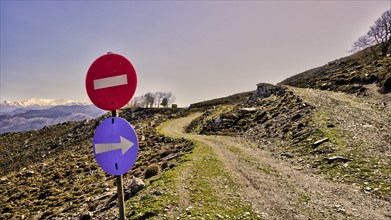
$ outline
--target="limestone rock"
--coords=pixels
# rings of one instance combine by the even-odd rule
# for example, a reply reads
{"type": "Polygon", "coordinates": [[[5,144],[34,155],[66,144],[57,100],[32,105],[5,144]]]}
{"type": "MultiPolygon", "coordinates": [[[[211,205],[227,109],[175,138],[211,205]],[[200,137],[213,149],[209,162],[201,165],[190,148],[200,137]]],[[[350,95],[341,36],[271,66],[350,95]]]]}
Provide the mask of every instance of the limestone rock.
{"type": "Polygon", "coordinates": [[[342,156],[333,156],[329,158],[328,159],[328,163],[339,162],[344,162],[344,163],[350,160],[342,156]]]}
{"type": "Polygon", "coordinates": [[[141,180],[143,179],[138,178],[134,178],[131,180],[130,189],[132,194],[134,194],[141,190],[141,189],[145,187],[145,183],[141,180]]]}
{"type": "Polygon", "coordinates": [[[325,138],[320,140],[319,140],[313,143],[313,148],[315,148],[322,144],[323,143],[327,142],[328,140],[329,142],[329,138],[325,138]]]}

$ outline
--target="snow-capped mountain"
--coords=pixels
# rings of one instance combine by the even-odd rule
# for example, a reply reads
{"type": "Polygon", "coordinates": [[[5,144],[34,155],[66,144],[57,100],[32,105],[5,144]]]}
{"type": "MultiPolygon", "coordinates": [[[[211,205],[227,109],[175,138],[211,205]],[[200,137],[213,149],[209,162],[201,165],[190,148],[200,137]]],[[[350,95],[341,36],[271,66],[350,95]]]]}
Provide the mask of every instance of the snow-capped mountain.
{"type": "Polygon", "coordinates": [[[3,101],[1,104],[12,106],[18,106],[22,107],[33,106],[47,106],[66,105],[83,105],[92,104],[86,101],[78,101],[67,99],[58,99],[60,100],[52,99],[43,99],[31,98],[29,99],[22,100],[8,101],[3,101]]]}
{"type": "Polygon", "coordinates": [[[8,101],[2,101],[0,104],[0,114],[4,114],[9,113],[19,108],[26,108],[26,107],[30,109],[42,109],[49,108],[55,106],[64,105],[68,106],[73,105],[88,105],[92,104],[86,101],[78,101],[67,99],[62,99],[58,100],[54,99],[43,99],[31,98],[29,99],[22,100],[8,101]]]}
{"type": "Polygon", "coordinates": [[[79,121],[87,119],[92,119],[102,115],[104,111],[86,101],[78,101],[62,99],[63,100],[45,99],[40,99],[32,98],[32,99],[13,101],[4,101],[0,103],[0,134],[6,132],[24,131],[28,130],[39,129],[51,125],[68,121],[79,121]]]}

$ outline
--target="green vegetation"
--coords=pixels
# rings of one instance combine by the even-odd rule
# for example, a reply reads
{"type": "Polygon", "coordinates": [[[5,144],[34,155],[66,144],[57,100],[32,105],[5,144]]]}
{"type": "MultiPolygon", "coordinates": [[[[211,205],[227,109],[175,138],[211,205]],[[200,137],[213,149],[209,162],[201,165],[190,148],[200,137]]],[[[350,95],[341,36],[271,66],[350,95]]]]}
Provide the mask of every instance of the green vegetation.
{"type": "Polygon", "coordinates": [[[323,109],[319,109],[315,111],[314,111],[312,115],[312,119],[311,121],[317,125],[320,132],[323,136],[323,138],[329,138],[330,142],[332,143],[339,148],[343,148],[346,144],[346,143],[343,139],[344,136],[340,130],[335,126],[334,125],[330,126],[330,117],[329,112],[323,109]]]}
{"type": "Polygon", "coordinates": [[[364,142],[360,141],[348,145],[344,139],[345,135],[335,126],[328,126],[329,113],[325,110],[318,110],[312,113],[311,120],[314,123],[318,130],[309,137],[315,140],[321,138],[326,137],[330,140],[328,144],[322,145],[313,149],[310,145],[307,148],[310,154],[306,158],[313,162],[313,166],[318,168],[321,173],[336,181],[348,183],[360,186],[364,191],[373,193],[390,201],[391,191],[391,180],[389,179],[391,175],[391,161],[381,157],[367,153],[368,146],[364,142]],[[346,159],[334,161],[329,159],[327,159],[337,155],[346,159]],[[324,157],[319,158],[318,156],[323,153],[326,153],[324,157]]]}
{"type": "Polygon", "coordinates": [[[201,132],[206,123],[211,120],[214,120],[225,113],[231,112],[234,108],[234,106],[232,105],[221,105],[214,109],[211,109],[205,112],[202,116],[195,120],[188,126],[187,130],[188,132],[197,134],[201,132]]]}
{"type": "Polygon", "coordinates": [[[267,174],[271,174],[278,175],[277,171],[274,170],[270,165],[263,163],[253,157],[244,154],[243,150],[237,147],[233,146],[229,146],[228,149],[230,151],[235,154],[239,156],[239,160],[245,162],[245,163],[254,166],[252,167],[257,167],[258,170],[262,172],[267,174]]]}
{"type": "Polygon", "coordinates": [[[312,199],[310,197],[309,195],[305,193],[301,193],[299,196],[298,201],[303,204],[305,204],[312,199]]]}
{"type": "Polygon", "coordinates": [[[150,165],[146,168],[144,176],[146,180],[147,179],[158,174],[159,172],[159,166],[155,163],[154,163],[150,165]]]}
{"type": "Polygon", "coordinates": [[[137,195],[126,201],[127,212],[126,216],[130,219],[142,219],[158,215],[162,213],[165,213],[171,208],[177,207],[179,203],[179,196],[176,192],[175,184],[177,179],[179,175],[178,169],[181,169],[177,167],[167,171],[160,175],[151,178],[149,181],[150,184],[148,188],[138,193],[137,195]]]}
{"type": "MultiPolygon", "coordinates": [[[[243,201],[238,194],[236,185],[233,179],[224,168],[224,164],[218,157],[212,148],[198,141],[192,140],[196,146],[191,153],[184,155],[181,162],[174,168],[149,179],[150,186],[127,201],[128,212],[127,215],[130,219],[139,219],[150,218],[163,219],[188,218],[193,218],[197,219],[201,218],[212,219],[220,218],[235,219],[260,219],[252,210],[251,204],[243,201]]],[[[157,128],[161,133],[163,127],[167,125],[167,121],[157,128]]],[[[235,152],[240,150],[232,148],[235,152]]]]}
{"type": "Polygon", "coordinates": [[[245,92],[232,95],[226,97],[218,98],[210,100],[197,103],[194,103],[190,105],[190,108],[211,108],[215,106],[224,105],[229,105],[240,104],[246,102],[251,96],[253,92],[251,91],[249,92],[245,92]]]}
{"type": "MultiPolygon", "coordinates": [[[[353,139],[352,134],[342,130],[338,120],[328,107],[323,104],[319,107],[309,107],[310,111],[300,114],[294,111],[295,106],[307,106],[298,97],[317,103],[316,98],[311,91],[289,88],[300,96],[286,94],[279,96],[272,95],[269,99],[262,99],[261,108],[269,118],[254,126],[249,124],[242,129],[235,129],[241,124],[237,123],[231,123],[229,128],[218,128],[219,134],[231,135],[223,129],[231,131],[237,131],[237,135],[241,135],[243,130],[256,128],[255,132],[250,133],[250,137],[269,140],[280,148],[271,149],[284,157],[292,158],[295,164],[314,167],[322,174],[334,181],[343,182],[359,186],[363,191],[377,195],[388,200],[391,200],[391,193],[390,189],[391,181],[390,159],[377,153],[367,153],[371,149],[370,140],[363,141],[359,138],[353,139]],[[325,142],[315,146],[314,143],[321,140],[325,140],[325,142]]],[[[353,111],[358,111],[362,108],[367,109],[373,109],[373,105],[357,98],[339,93],[323,92],[337,103],[345,105],[353,111]]],[[[262,173],[273,174],[273,170],[249,157],[240,157],[241,160],[252,165],[257,165],[262,173]]],[[[231,110],[212,116],[216,118],[225,115],[239,115],[237,106],[233,106],[231,110]]],[[[260,110],[252,113],[248,113],[245,117],[252,118],[262,114],[260,110]]],[[[240,150],[230,146],[227,150],[241,156],[240,150]]],[[[195,126],[205,126],[206,122],[199,121],[195,126]]],[[[376,109],[379,115],[383,114],[381,109],[376,109]]],[[[353,130],[360,134],[363,130],[353,130]]],[[[383,65],[382,61],[378,61],[378,65],[383,65]]],[[[389,144],[390,137],[385,137],[389,144]]],[[[364,67],[365,72],[369,67],[364,67]]],[[[214,134],[212,129],[209,134],[214,134]]],[[[383,126],[376,124],[372,126],[383,126]]]]}
{"type": "Polygon", "coordinates": [[[189,187],[190,190],[189,195],[189,200],[193,203],[194,210],[196,213],[200,213],[204,215],[216,216],[217,215],[228,216],[233,219],[236,217],[243,216],[244,213],[249,212],[248,218],[255,218],[255,214],[252,212],[251,205],[243,203],[238,196],[236,185],[232,178],[224,168],[224,164],[218,158],[213,149],[199,142],[195,142],[197,146],[194,152],[193,158],[198,160],[193,160],[191,164],[189,162],[190,168],[190,175],[197,178],[190,178],[185,181],[189,187]]]}
{"type": "Polygon", "coordinates": [[[381,52],[382,45],[375,45],[346,57],[330,62],[323,66],[308,70],[302,73],[295,75],[284,80],[279,84],[297,87],[336,91],[340,91],[348,93],[361,94],[365,94],[366,89],[363,85],[375,83],[378,87],[378,91],[382,93],[389,93],[391,89],[390,71],[391,67],[391,56],[373,56],[381,52]]]}

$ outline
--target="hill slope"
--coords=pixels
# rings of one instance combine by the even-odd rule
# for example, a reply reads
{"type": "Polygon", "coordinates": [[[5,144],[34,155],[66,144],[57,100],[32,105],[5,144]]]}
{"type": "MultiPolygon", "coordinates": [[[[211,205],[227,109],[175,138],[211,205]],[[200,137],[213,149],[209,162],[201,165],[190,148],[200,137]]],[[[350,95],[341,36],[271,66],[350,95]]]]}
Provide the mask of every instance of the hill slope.
{"type": "Polygon", "coordinates": [[[223,107],[205,112],[202,117],[192,123],[187,130],[203,134],[215,134],[233,136],[241,136],[248,140],[258,142],[261,148],[272,152],[278,157],[290,160],[296,164],[301,164],[312,167],[337,181],[350,182],[381,196],[391,202],[391,138],[390,134],[391,114],[391,94],[381,95],[376,90],[376,86],[365,86],[367,96],[361,97],[338,92],[293,88],[295,87],[280,88],[279,92],[252,105],[239,105],[227,108],[223,107]]]}
{"type": "MultiPolygon", "coordinates": [[[[282,87],[269,97],[252,104],[219,105],[204,112],[188,129],[205,134],[218,134],[232,137],[193,137],[179,133],[173,138],[156,133],[155,126],[170,119],[189,114],[191,110],[154,109],[120,111],[120,115],[135,125],[140,142],[140,151],[137,163],[125,176],[127,217],[133,219],[210,218],[254,219],[283,218],[304,218],[323,219],[348,218],[363,219],[376,215],[378,219],[390,218],[391,184],[391,140],[389,136],[391,112],[391,106],[383,103],[391,103],[391,94],[380,95],[373,86],[366,86],[367,96],[359,97],[338,92],[282,87]],[[133,176],[143,179],[147,186],[137,193],[131,190],[133,176]],[[148,179],[145,174],[151,164],[157,164],[161,174],[148,179]],[[278,199],[268,194],[266,188],[280,195],[278,199]],[[232,136],[239,136],[244,142],[233,141],[232,136]],[[373,207],[369,211],[364,207],[373,207]],[[258,159],[258,154],[264,155],[258,159]]],[[[113,177],[104,173],[94,160],[91,145],[92,132],[107,115],[94,120],[65,123],[40,130],[0,135],[1,154],[0,167],[1,173],[0,186],[3,190],[0,199],[3,205],[0,215],[3,219],[14,218],[43,219],[47,218],[68,219],[77,219],[82,216],[117,219],[116,190],[113,177]]],[[[169,130],[176,127],[168,124],[169,130]]]]}
{"type": "MultiPolygon", "coordinates": [[[[1,190],[0,199],[0,219],[46,219],[50,218],[63,219],[78,219],[86,213],[93,213],[94,217],[114,219],[118,218],[118,210],[111,210],[116,204],[116,188],[114,184],[114,177],[105,173],[96,162],[92,151],[91,142],[94,131],[101,121],[109,115],[105,115],[93,120],[85,120],[81,122],[69,122],[47,127],[41,130],[13,133],[7,133],[0,135],[0,176],[0,186],[1,190]]],[[[145,109],[135,110],[125,109],[120,112],[120,116],[134,125],[139,139],[139,149],[138,160],[132,169],[124,177],[125,190],[127,199],[136,192],[131,190],[131,184],[135,176],[147,180],[145,175],[148,167],[153,164],[163,172],[176,166],[182,155],[191,150],[193,146],[191,142],[184,140],[178,140],[157,134],[154,127],[162,121],[172,117],[177,117],[184,113],[180,110],[160,109],[145,109]]]]}
{"type": "Polygon", "coordinates": [[[312,69],[288,78],[280,83],[280,85],[287,85],[304,88],[311,88],[324,90],[341,91],[351,93],[363,93],[365,89],[364,85],[375,83],[381,93],[386,93],[391,91],[391,56],[382,57],[381,55],[374,56],[374,53],[378,54],[379,49],[377,45],[343,58],[330,62],[323,66],[312,69]]]}
{"type": "MultiPolygon", "coordinates": [[[[213,216],[223,216],[230,219],[388,219],[391,215],[389,196],[385,200],[377,198],[370,193],[372,189],[359,190],[358,186],[339,181],[325,179],[323,175],[316,175],[316,170],[305,165],[315,159],[298,152],[292,153],[291,160],[282,160],[274,154],[282,151],[285,156],[296,146],[283,146],[288,144],[289,140],[285,139],[285,143],[278,138],[274,140],[265,133],[261,141],[255,139],[260,136],[260,132],[251,132],[251,137],[245,135],[236,137],[201,135],[184,133],[182,127],[191,121],[186,117],[167,122],[163,129],[167,134],[193,140],[198,143],[192,155],[192,160],[182,165],[183,169],[177,170],[177,187],[182,192],[179,196],[187,206],[193,207],[190,214],[178,216],[188,218],[195,216],[204,216],[205,212],[213,216]],[[245,207],[246,211],[239,211],[243,206],[233,206],[238,197],[244,200],[241,204],[251,204],[251,208],[245,207]],[[188,189],[212,189],[208,194],[188,189]],[[195,176],[201,177],[207,181],[196,180],[195,176]],[[302,160],[302,164],[293,162],[298,159],[302,160]],[[214,165],[212,161],[219,161],[219,166],[214,165]],[[202,161],[203,166],[199,168],[198,161],[202,161]],[[201,151],[208,153],[202,155],[201,151]],[[191,199],[194,197],[199,200],[191,199]],[[209,174],[214,171],[213,175],[209,174]]],[[[377,185],[388,187],[390,174],[382,172],[387,169],[388,164],[371,164],[377,166],[372,174],[360,177],[367,181],[373,180],[368,187],[372,187],[376,180],[380,180],[377,185]],[[375,173],[382,176],[377,177],[375,173]]],[[[356,161],[364,160],[371,157],[352,159],[346,167],[348,169],[361,167],[356,165],[356,161]]],[[[331,161],[330,166],[339,166],[340,161],[331,161]]],[[[387,189],[379,187],[382,192],[376,195],[384,195],[387,189]]],[[[354,174],[355,170],[344,172],[344,174],[354,174]]],[[[184,214],[186,206],[178,207],[184,214]]],[[[328,155],[317,156],[328,159],[328,155]]],[[[299,90],[298,93],[307,92],[299,90]]],[[[335,167],[334,171],[340,169],[335,167]]]]}

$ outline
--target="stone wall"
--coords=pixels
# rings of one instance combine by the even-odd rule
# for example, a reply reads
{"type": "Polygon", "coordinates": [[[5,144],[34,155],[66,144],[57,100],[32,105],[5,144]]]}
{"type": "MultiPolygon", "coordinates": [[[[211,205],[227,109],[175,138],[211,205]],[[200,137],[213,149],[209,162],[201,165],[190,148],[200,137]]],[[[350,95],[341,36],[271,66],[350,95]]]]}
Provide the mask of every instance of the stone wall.
{"type": "Polygon", "coordinates": [[[266,83],[259,83],[258,85],[257,83],[257,88],[254,92],[253,94],[248,101],[248,103],[253,103],[260,99],[268,97],[276,91],[278,90],[278,87],[274,85],[266,83]]]}

